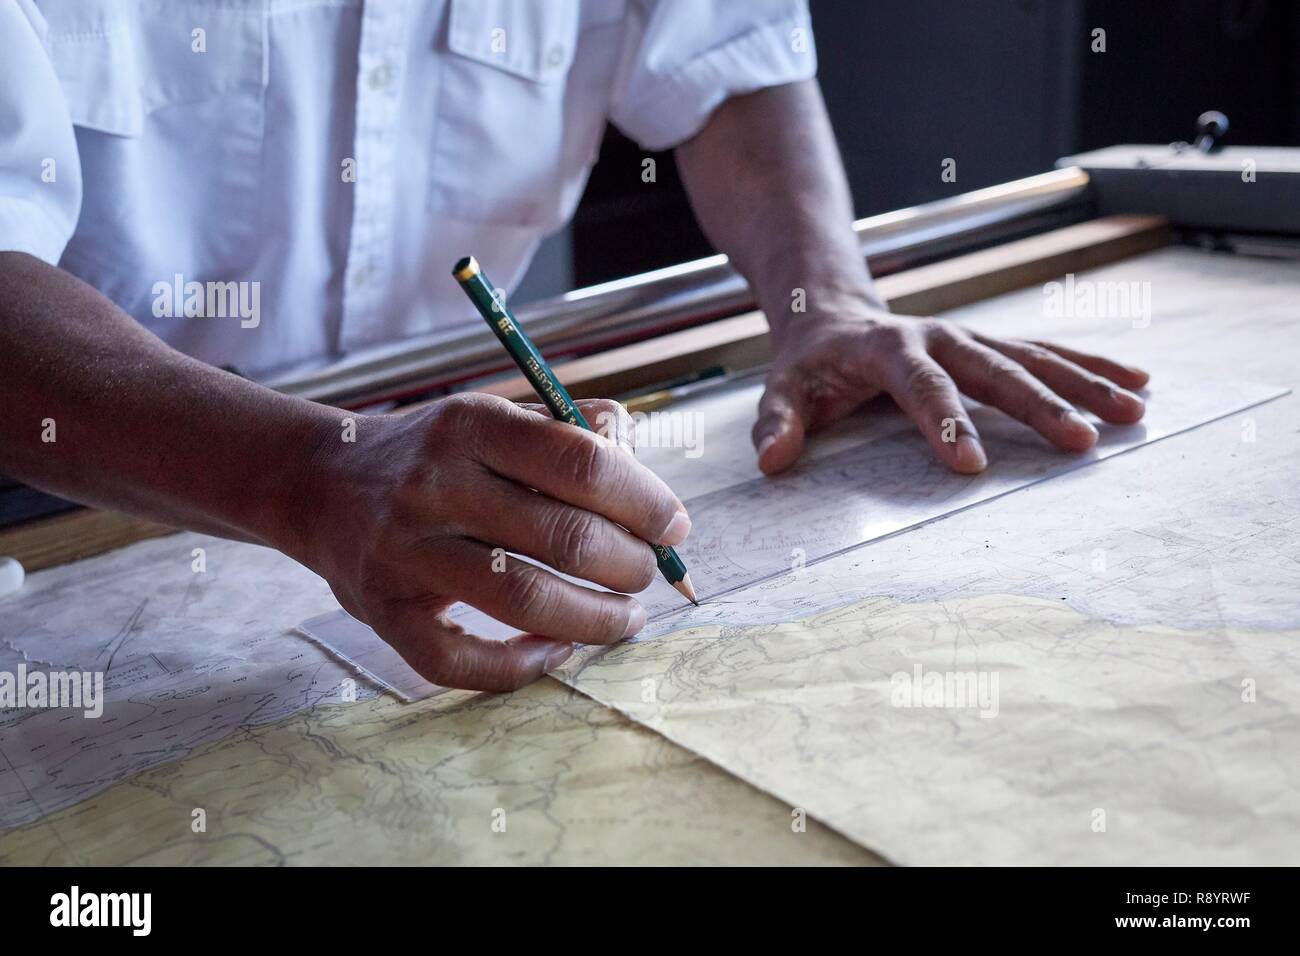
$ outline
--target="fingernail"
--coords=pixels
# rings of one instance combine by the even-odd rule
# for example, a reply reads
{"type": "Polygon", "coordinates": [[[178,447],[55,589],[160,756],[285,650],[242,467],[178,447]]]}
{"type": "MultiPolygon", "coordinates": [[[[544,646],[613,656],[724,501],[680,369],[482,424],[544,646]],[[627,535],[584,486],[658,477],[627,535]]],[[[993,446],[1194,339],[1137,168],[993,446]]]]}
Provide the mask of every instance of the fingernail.
{"type": "Polygon", "coordinates": [[[687,538],[692,525],[690,520],[685,511],[679,510],[674,516],[661,537],[660,543],[671,546],[679,544],[687,538]]]}
{"type": "Polygon", "coordinates": [[[1111,388],[1111,395],[1114,401],[1129,405],[1135,408],[1144,409],[1145,405],[1144,400],[1139,396],[1128,390],[1115,386],[1111,388]]]}
{"type": "Polygon", "coordinates": [[[549,672],[563,663],[572,655],[574,648],[572,644],[564,643],[558,645],[548,652],[544,665],[544,670],[549,672]]]}
{"type": "Polygon", "coordinates": [[[777,437],[775,434],[764,437],[758,446],[757,451],[757,456],[761,459],[766,451],[775,443],[777,437]]]}
{"type": "Polygon", "coordinates": [[[1098,434],[1097,429],[1086,419],[1082,417],[1079,413],[1071,411],[1064,416],[1066,421],[1075,429],[1087,431],[1095,438],[1098,434]]]}
{"type": "Polygon", "coordinates": [[[987,457],[979,441],[970,435],[959,435],[956,444],[957,461],[959,470],[965,473],[972,473],[982,471],[987,467],[987,457]]]}
{"type": "Polygon", "coordinates": [[[647,614],[643,606],[639,603],[634,603],[623,636],[625,638],[629,637],[638,632],[645,626],[647,619],[647,614]]]}

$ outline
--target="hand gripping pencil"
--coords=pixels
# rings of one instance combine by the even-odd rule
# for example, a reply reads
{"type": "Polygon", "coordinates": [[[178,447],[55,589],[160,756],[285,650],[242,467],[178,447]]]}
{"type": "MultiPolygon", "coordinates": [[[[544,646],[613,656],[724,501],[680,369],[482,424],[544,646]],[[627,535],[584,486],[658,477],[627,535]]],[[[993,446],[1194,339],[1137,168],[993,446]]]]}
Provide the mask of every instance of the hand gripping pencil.
{"type": "MultiPolygon", "coordinates": [[[[473,256],[458,260],[452,271],[455,278],[524,374],[555,418],[590,431],[590,426],[567,391],[504,303],[495,296],[493,288],[473,256]]],[[[699,604],[685,565],[672,547],[651,543],[661,573],[672,586],[694,604],[699,604]]]]}

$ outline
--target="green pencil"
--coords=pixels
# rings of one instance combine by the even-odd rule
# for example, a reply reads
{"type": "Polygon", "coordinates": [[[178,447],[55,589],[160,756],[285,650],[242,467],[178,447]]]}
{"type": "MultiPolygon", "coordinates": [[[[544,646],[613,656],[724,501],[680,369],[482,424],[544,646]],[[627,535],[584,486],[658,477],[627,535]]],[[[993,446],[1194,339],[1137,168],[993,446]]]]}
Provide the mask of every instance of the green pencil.
{"type": "MultiPolygon", "coordinates": [[[[590,426],[569,394],[503,301],[498,300],[491,285],[473,255],[458,261],[452,269],[453,275],[556,419],[591,431],[590,426]]],[[[681,594],[698,606],[696,594],[685,566],[673,548],[665,545],[650,543],[662,575],[681,594]]]]}

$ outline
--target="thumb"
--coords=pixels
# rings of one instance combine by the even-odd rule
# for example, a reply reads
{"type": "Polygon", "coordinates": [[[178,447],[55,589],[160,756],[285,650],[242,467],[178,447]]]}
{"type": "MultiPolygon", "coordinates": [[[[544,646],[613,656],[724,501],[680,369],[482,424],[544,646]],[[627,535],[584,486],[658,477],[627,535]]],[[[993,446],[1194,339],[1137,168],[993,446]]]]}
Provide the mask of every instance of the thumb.
{"type": "Polygon", "coordinates": [[[771,475],[786,470],[796,462],[803,450],[809,415],[808,403],[803,391],[788,377],[771,376],[759,404],[759,416],[752,430],[752,439],[757,451],[759,468],[766,474],[771,475]]]}

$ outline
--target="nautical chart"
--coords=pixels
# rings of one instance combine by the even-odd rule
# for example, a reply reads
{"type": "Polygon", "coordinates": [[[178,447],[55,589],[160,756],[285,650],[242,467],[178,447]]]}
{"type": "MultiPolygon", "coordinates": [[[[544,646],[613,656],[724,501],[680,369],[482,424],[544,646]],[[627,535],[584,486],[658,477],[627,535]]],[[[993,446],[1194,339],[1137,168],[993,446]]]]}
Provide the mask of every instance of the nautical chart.
{"type": "MultiPolygon", "coordinates": [[[[885,580],[923,602],[947,591],[919,586],[934,569],[932,558],[903,572],[905,549],[896,533],[1043,481],[1118,454],[1282,394],[1263,386],[1164,387],[1143,427],[1104,430],[1103,446],[1088,460],[1061,455],[1018,426],[976,408],[975,415],[997,467],[976,480],[946,473],[901,418],[877,420],[870,440],[827,442],[794,473],[774,481],[746,477],[687,496],[696,530],[682,551],[704,600],[702,608],[682,607],[675,592],[645,594],[653,621],[636,640],[605,655],[602,648],[578,655],[558,676],[744,778],[793,802],[861,841],[868,822],[887,850],[895,846],[880,818],[836,802],[844,792],[833,779],[804,775],[825,790],[777,786],[776,773],[803,774],[795,757],[808,742],[796,739],[751,762],[725,741],[695,731],[709,723],[678,724],[676,715],[700,708],[717,679],[750,689],[761,705],[760,687],[814,687],[862,658],[862,621],[892,619],[902,631],[931,615],[969,614],[961,604],[907,605],[902,609],[870,602],[885,580]],[[828,653],[793,657],[813,662],[811,672],[792,667],[780,681],[761,657],[747,658],[772,634],[784,640],[791,634],[806,648],[810,639],[828,653]],[[714,681],[690,677],[691,648],[727,653],[714,681]],[[891,575],[863,575],[876,553],[859,545],[891,538],[891,575]],[[663,709],[647,713],[639,703],[649,680],[663,709]],[[681,634],[706,634],[712,645],[684,638],[681,634]]],[[[410,700],[432,692],[368,629],[333,611],[330,650],[293,637],[295,625],[334,602],[322,580],[274,551],[197,535],[177,535],[33,576],[26,590],[4,602],[0,668],[23,663],[106,671],[106,710],[101,720],[71,720],[66,712],[10,710],[0,714],[0,830],[60,814],[159,766],[211,751],[241,728],[283,728],[296,714],[373,698],[374,692],[341,657],[370,660],[369,672],[410,700]],[[204,570],[194,571],[201,550],[204,570]]],[[[967,585],[975,595],[997,591],[985,575],[967,585]]],[[[234,764],[222,772],[234,781],[255,764],[234,764]]],[[[998,606],[1012,623],[1017,609],[1005,600],[998,606]]],[[[741,390],[736,401],[752,408],[752,395],[741,390]]],[[[383,726],[401,726],[400,712],[386,718],[383,726]]],[[[791,706],[822,706],[793,696],[791,706]]],[[[825,738],[828,755],[840,746],[825,738]]],[[[713,706],[737,699],[723,694],[713,706]]],[[[255,757],[260,743],[244,747],[255,757]]],[[[979,566],[965,558],[955,566],[979,566]]]]}
{"type": "MultiPolygon", "coordinates": [[[[660,579],[640,595],[651,621],[633,643],[677,627],[764,606],[762,591],[719,605],[718,598],[767,580],[800,571],[831,556],[1097,462],[1285,394],[1284,388],[1239,384],[1164,388],[1141,424],[1127,427],[1103,426],[1100,444],[1086,456],[1071,456],[1050,449],[1040,437],[1002,415],[978,406],[971,413],[996,466],[976,478],[955,474],[936,460],[923,438],[900,413],[890,415],[888,428],[878,437],[812,458],[781,477],[749,479],[687,499],[694,531],[679,549],[702,601],[700,609],[684,606],[680,595],[660,579]]],[[[439,690],[417,675],[367,627],[340,610],[305,621],[301,629],[314,639],[406,699],[418,699],[439,690]]],[[[518,632],[463,605],[452,613],[461,624],[485,636],[504,637],[518,632]]],[[[750,408],[758,392],[750,385],[741,390],[750,408]]]]}
{"type": "MultiPolygon", "coordinates": [[[[976,480],[947,475],[888,406],[872,406],[819,437],[795,474],[759,482],[748,437],[758,387],[751,381],[685,404],[704,426],[701,457],[644,445],[637,453],[690,503],[696,527],[683,552],[706,603],[683,608],[675,593],[644,595],[655,617],[636,641],[576,655],[552,678],[512,695],[397,702],[295,628],[338,607],[322,580],[275,551],[195,534],[174,535],[30,576],[24,590],[0,601],[0,671],[44,665],[106,671],[104,716],[17,709],[0,712],[0,862],[756,862],[863,861],[870,846],[897,862],[1294,863],[1299,856],[1300,608],[1300,514],[1295,397],[1266,402],[1281,390],[1223,384],[1218,378],[1294,383],[1296,266],[1178,248],[1098,272],[1153,283],[1154,321],[1140,330],[1123,318],[1044,323],[1038,288],[968,308],[961,319],[990,334],[1039,334],[1100,353],[1116,349],[1154,374],[1142,429],[1103,428],[1102,463],[1059,455],[1022,427],[975,409],[992,467],[976,480]],[[190,830],[195,808],[208,809],[208,833],[190,830]],[[792,834],[791,815],[807,814],[807,833],[792,834]],[[492,829],[498,809],[510,817],[508,831],[492,829]]],[[[411,698],[430,691],[369,630],[335,614],[323,641],[361,656],[411,698]]]]}

